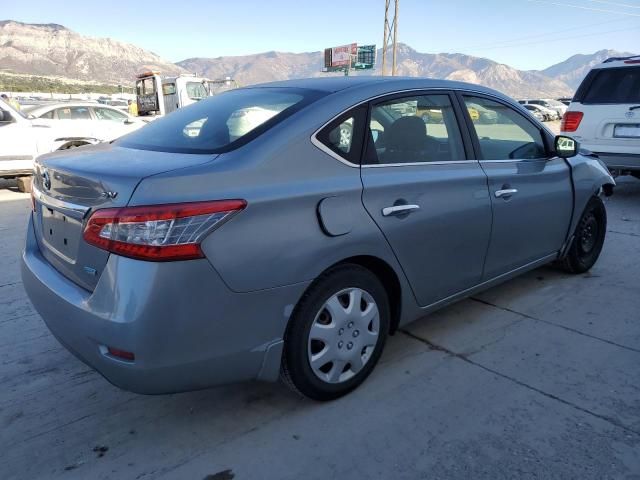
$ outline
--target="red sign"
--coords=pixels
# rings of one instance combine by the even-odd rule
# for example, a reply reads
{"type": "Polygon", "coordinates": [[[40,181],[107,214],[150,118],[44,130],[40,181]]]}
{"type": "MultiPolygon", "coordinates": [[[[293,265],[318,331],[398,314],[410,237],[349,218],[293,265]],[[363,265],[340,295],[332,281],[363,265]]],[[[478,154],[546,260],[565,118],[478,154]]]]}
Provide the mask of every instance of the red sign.
{"type": "Polygon", "coordinates": [[[351,43],[353,44],[334,47],[331,50],[331,66],[334,67],[344,66],[348,67],[351,63],[351,55],[357,55],[357,43],[351,43]]]}

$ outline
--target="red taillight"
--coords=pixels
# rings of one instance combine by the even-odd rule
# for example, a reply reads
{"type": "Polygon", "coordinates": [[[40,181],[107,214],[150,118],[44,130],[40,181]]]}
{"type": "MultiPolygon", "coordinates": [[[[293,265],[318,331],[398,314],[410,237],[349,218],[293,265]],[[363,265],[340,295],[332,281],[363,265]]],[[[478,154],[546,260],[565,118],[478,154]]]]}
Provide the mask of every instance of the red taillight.
{"type": "Polygon", "coordinates": [[[627,60],[623,62],[626,64],[640,64],[640,60],[627,60]]]}
{"type": "Polygon", "coordinates": [[[110,355],[117,358],[129,361],[134,361],[135,359],[135,355],[134,353],[119,349],[111,347],[107,347],[107,350],[110,355]]]}
{"type": "Polygon", "coordinates": [[[575,111],[569,111],[564,114],[561,124],[560,130],[563,132],[575,132],[578,128],[584,116],[583,112],[575,111]]]}
{"type": "Polygon", "coordinates": [[[233,215],[246,207],[246,200],[222,200],[214,201],[118,208],[97,210],[90,217],[84,229],[83,237],[86,242],[97,247],[119,255],[143,260],[158,261],[187,260],[204,257],[199,244],[203,237],[233,215]]]}

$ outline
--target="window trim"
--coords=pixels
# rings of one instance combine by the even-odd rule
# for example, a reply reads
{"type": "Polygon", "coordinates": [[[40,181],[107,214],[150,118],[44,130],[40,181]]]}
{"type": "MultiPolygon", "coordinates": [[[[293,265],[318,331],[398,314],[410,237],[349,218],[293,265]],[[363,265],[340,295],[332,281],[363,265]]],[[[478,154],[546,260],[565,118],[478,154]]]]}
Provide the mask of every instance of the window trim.
{"type": "Polygon", "coordinates": [[[458,95],[462,92],[472,93],[478,95],[484,95],[491,99],[495,98],[501,101],[500,97],[470,89],[444,88],[440,87],[432,88],[420,87],[416,88],[404,89],[391,92],[381,93],[360,101],[344,109],[323,124],[311,135],[310,140],[312,144],[333,158],[346,165],[353,168],[369,168],[436,165],[461,164],[477,163],[481,160],[477,158],[476,148],[466,122],[467,115],[461,107],[458,95]],[[360,164],[353,164],[336,154],[317,139],[318,133],[339,117],[356,107],[366,104],[369,112],[367,119],[368,123],[371,105],[374,101],[387,97],[414,95],[422,94],[427,95],[438,94],[440,93],[449,95],[454,109],[466,156],[465,160],[444,161],[432,162],[416,162],[385,164],[362,164],[362,157],[366,153],[363,145],[360,164]]]}
{"type": "Polygon", "coordinates": [[[474,96],[490,100],[512,109],[531,125],[537,129],[541,136],[545,149],[545,156],[533,159],[484,159],[476,130],[468,112],[464,108],[462,113],[468,132],[470,136],[476,160],[481,163],[503,163],[526,162],[539,161],[543,160],[548,161],[555,157],[550,149],[553,142],[550,138],[551,134],[545,127],[533,122],[529,115],[519,109],[527,111],[522,104],[517,104],[518,108],[514,108],[515,105],[497,96],[470,90],[461,89],[455,91],[457,100],[461,107],[466,105],[464,96],[474,96]]]}

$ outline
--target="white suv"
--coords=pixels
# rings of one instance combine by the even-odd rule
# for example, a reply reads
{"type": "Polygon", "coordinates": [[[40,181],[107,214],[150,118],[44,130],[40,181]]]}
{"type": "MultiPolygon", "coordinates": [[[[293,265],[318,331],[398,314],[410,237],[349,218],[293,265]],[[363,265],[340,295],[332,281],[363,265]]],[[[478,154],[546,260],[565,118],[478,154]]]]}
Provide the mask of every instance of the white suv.
{"type": "Polygon", "coordinates": [[[563,120],[561,127],[562,133],[570,135],[580,142],[580,146],[597,154],[612,172],[619,175],[630,174],[640,178],[640,56],[612,58],[593,68],[581,83],[563,120]]]}

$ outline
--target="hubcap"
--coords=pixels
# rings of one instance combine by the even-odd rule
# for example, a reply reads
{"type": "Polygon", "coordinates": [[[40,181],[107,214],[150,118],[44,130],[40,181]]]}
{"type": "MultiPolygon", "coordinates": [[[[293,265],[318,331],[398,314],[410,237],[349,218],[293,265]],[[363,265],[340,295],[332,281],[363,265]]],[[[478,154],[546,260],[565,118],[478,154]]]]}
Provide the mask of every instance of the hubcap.
{"type": "Polygon", "coordinates": [[[590,214],[587,218],[584,219],[582,229],[580,233],[580,246],[583,253],[587,254],[592,251],[596,244],[598,233],[598,223],[594,215],[590,214]]]}
{"type": "Polygon", "coordinates": [[[352,133],[350,128],[344,127],[340,129],[340,146],[348,148],[350,146],[351,142],[351,137],[352,133]]]}
{"type": "Polygon", "coordinates": [[[340,383],[348,380],[358,373],[371,358],[379,337],[380,321],[378,308],[372,296],[367,292],[358,288],[348,288],[333,295],[323,305],[316,316],[310,330],[308,342],[308,360],[314,374],[320,379],[329,383],[340,383]]]}

